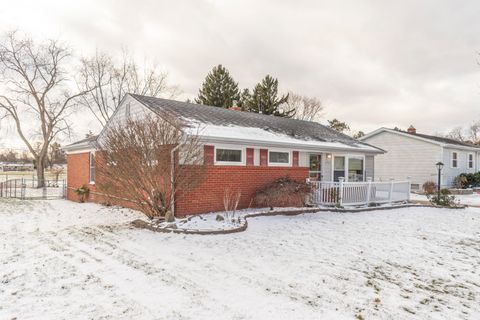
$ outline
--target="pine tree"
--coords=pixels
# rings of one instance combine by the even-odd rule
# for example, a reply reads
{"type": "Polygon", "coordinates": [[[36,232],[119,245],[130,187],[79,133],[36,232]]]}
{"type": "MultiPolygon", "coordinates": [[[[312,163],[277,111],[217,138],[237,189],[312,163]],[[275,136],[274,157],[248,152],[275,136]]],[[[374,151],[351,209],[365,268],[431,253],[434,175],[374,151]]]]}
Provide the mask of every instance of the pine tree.
{"type": "Polygon", "coordinates": [[[344,133],[345,131],[349,131],[350,129],[349,125],[345,122],[343,122],[335,118],[336,119],[331,120],[328,120],[328,126],[333,129],[341,133],[344,133]]]}
{"type": "Polygon", "coordinates": [[[240,96],[238,85],[231,76],[228,70],[221,65],[218,65],[209,72],[204,81],[195,102],[201,104],[226,108],[232,107],[235,101],[239,102],[240,96]]]}
{"type": "Polygon", "coordinates": [[[292,117],[296,110],[290,110],[288,111],[282,110],[282,105],[288,101],[288,94],[278,97],[278,80],[268,75],[260,82],[256,85],[251,96],[247,100],[244,107],[247,111],[283,117],[292,117]]]}

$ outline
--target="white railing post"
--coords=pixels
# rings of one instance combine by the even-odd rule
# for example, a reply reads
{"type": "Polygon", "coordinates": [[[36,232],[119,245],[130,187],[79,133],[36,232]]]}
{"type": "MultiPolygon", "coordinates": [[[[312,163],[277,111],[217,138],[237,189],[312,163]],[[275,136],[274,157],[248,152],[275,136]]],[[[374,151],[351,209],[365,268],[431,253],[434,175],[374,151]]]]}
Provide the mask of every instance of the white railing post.
{"type": "Polygon", "coordinates": [[[394,180],[392,179],[390,179],[390,183],[389,196],[389,203],[393,202],[392,201],[393,192],[394,184],[394,180]]]}
{"type": "Polygon", "coordinates": [[[339,177],[339,205],[341,206],[343,205],[343,201],[344,185],[344,177],[339,177]]]}
{"type": "Polygon", "coordinates": [[[369,177],[367,179],[368,186],[367,187],[366,205],[367,206],[369,205],[371,196],[372,179],[373,178],[369,177]]]}

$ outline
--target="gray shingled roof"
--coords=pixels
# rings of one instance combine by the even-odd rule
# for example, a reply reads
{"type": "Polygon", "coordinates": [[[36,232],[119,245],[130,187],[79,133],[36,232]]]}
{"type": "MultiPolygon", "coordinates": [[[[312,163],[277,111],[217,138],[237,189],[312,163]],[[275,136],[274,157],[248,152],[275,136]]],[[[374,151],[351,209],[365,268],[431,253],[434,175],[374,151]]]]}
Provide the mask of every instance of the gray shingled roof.
{"type": "Polygon", "coordinates": [[[397,131],[414,136],[417,136],[426,139],[446,144],[464,146],[468,147],[479,148],[480,150],[480,146],[472,144],[473,143],[464,142],[449,138],[435,136],[418,133],[409,133],[406,131],[401,130],[397,130],[397,131]]]}
{"type": "Polygon", "coordinates": [[[330,128],[315,122],[305,121],[255,113],[230,110],[222,108],[190,103],[158,98],[144,96],[133,94],[129,94],[134,98],[149,108],[154,111],[160,109],[177,115],[186,119],[192,119],[202,123],[223,126],[230,126],[251,127],[284,134],[303,140],[313,140],[325,142],[339,142],[344,144],[353,146],[358,145],[369,145],[360,142],[344,134],[338,132],[330,128]]]}

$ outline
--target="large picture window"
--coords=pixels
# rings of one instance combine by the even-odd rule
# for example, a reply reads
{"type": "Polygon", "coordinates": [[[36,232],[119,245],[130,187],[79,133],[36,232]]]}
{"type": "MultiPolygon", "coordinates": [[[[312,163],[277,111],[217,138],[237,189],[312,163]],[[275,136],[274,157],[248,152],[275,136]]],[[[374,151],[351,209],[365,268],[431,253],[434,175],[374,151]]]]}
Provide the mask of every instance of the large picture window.
{"type": "Polygon", "coordinates": [[[289,164],[290,160],[290,156],[289,152],[280,152],[270,151],[269,154],[269,163],[276,164],[289,164]]]}
{"type": "Polygon", "coordinates": [[[95,181],[95,176],[94,178],[95,170],[95,156],[93,152],[91,152],[89,158],[89,181],[90,183],[94,183],[95,181]]]}
{"type": "Polygon", "coordinates": [[[357,158],[349,158],[348,163],[348,181],[351,182],[361,182],[364,180],[363,167],[363,159],[357,158]]]}
{"type": "Polygon", "coordinates": [[[219,162],[224,162],[241,163],[242,161],[242,150],[232,149],[223,149],[217,148],[216,151],[216,161],[219,162]]]}

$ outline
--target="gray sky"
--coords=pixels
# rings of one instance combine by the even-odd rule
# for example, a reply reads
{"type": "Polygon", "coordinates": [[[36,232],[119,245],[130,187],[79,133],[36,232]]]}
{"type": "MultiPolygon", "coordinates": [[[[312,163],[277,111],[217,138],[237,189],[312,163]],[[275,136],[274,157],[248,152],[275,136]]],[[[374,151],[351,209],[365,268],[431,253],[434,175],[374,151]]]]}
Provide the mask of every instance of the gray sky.
{"type": "MultiPolygon", "coordinates": [[[[334,117],[347,121],[354,130],[370,131],[382,126],[407,128],[411,123],[424,133],[445,132],[456,126],[466,126],[480,118],[480,68],[477,64],[477,54],[480,50],[480,1],[451,1],[433,0],[411,1],[379,1],[241,0],[130,1],[122,0],[43,1],[33,0],[0,0],[0,31],[17,28],[38,38],[59,38],[71,44],[78,55],[86,55],[97,49],[117,52],[126,46],[138,56],[154,61],[167,71],[171,82],[180,86],[184,93],[182,99],[195,96],[207,72],[215,65],[221,63],[227,67],[241,87],[251,87],[268,73],[279,79],[281,88],[320,98],[325,103],[326,113],[323,122],[334,117]]],[[[77,122],[77,132],[79,137],[94,123],[82,113],[83,120],[77,122]]],[[[14,138],[4,139],[0,143],[11,145],[14,138]]]]}

